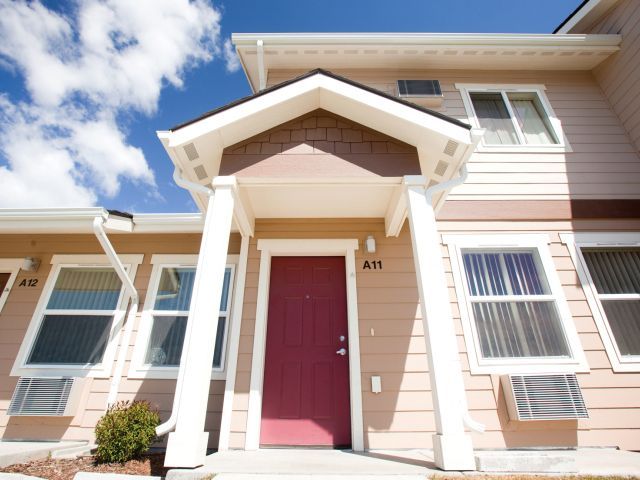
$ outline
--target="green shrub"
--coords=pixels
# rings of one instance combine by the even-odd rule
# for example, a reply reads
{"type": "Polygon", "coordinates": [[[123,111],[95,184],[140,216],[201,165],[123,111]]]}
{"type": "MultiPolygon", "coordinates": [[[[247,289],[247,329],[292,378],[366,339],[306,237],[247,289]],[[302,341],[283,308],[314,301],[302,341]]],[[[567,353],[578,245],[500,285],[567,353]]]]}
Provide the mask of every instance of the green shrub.
{"type": "Polygon", "coordinates": [[[139,456],[148,450],[150,445],[156,439],[155,428],[161,422],[157,411],[152,410],[150,404],[145,401],[138,401],[126,402],[119,402],[109,408],[103,417],[98,421],[95,431],[97,447],[96,458],[99,463],[111,463],[116,462],[123,463],[139,456]]]}

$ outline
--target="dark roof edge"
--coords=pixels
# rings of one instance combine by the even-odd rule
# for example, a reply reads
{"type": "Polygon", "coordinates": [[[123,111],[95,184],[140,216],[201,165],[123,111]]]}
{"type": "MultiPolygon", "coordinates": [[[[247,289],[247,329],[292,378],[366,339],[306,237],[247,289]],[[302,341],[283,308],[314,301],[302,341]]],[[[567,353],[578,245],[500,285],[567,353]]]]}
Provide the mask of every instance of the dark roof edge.
{"type": "Polygon", "coordinates": [[[134,218],[134,215],[128,212],[121,211],[113,209],[107,209],[107,212],[111,215],[117,216],[125,218],[132,219],[134,218]]]}
{"type": "Polygon", "coordinates": [[[554,30],[552,33],[555,34],[566,24],[590,1],[591,0],[583,0],[554,30]]]}
{"type": "Polygon", "coordinates": [[[272,92],[317,74],[321,74],[335,79],[356,87],[367,91],[430,115],[471,131],[471,125],[441,113],[415,104],[400,98],[391,95],[355,81],[335,74],[329,71],[318,68],[299,76],[262,90],[254,94],[239,99],[205,113],[195,118],[168,129],[172,132],[229,109],[261,96],[272,92]]]}

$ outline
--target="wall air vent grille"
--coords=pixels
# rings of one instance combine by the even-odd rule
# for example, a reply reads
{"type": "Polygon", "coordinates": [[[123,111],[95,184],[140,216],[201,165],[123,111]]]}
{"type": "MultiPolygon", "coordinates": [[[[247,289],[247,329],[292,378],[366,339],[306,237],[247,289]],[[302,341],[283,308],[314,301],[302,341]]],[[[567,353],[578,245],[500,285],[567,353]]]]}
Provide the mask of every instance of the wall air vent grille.
{"type": "Polygon", "coordinates": [[[203,165],[199,165],[193,168],[193,170],[199,180],[205,180],[208,176],[208,175],[203,165]]]}
{"type": "Polygon", "coordinates": [[[184,146],[183,149],[188,159],[191,161],[195,160],[199,158],[199,154],[194,144],[195,143],[189,143],[184,146]]]}
{"type": "Polygon", "coordinates": [[[459,145],[460,144],[452,140],[449,140],[446,145],[444,151],[445,154],[451,157],[453,157],[459,145]]]}
{"type": "Polygon", "coordinates": [[[10,402],[8,411],[8,415],[13,416],[68,416],[68,405],[74,384],[77,379],[66,377],[58,377],[54,378],[48,377],[21,377],[18,382],[10,402]]]}
{"type": "Polygon", "coordinates": [[[423,97],[442,96],[440,84],[438,80],[398,80],[397,82],[398,90],[399,97],[423,97]]]}
{"type": "Polygon", "coordinates": [[[440,160],[436,166],[435,170],[434,168],[434,173],[439,176],[442,177],[446,172],[449,165],[448,163],[442,160],[440,160]]]}
{"type": "Polygon", "coordinates": [[[511,420],[527,421],[532,420],[562,420],[588,418],[588,412],[575,374],[529,374],[525,375],[503,375],[502,380],[504,393],[511,420]]]}

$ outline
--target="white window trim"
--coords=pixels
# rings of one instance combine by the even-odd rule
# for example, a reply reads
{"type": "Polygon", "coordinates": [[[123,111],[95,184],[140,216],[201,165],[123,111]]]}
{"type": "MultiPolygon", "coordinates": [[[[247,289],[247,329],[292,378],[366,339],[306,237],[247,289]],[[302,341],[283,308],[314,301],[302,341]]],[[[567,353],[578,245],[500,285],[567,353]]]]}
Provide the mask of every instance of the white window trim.
{"type": "Polygon", "coordinates": [[[556,270],[548,245],[550,241],[549,236],[545,234],[456,235],[443,235],[443,243],[448,246],[453,276],[460,312],[471,374],[541,373],[562,373],[589,372],[589,367],[556,270]],[[482,357],[471,309],[467,284],[464,279],[464,269],[460,250],[465,248],[516,248],[537,249],[544,273],[557,307],[561,322],[571,354],[570,358],[565,359],[553,358],[530,358],[486,359],[482,357]]]}
{"type": "MultiPolygon", "coordinates": [[[[126,313],[128,298],[123,284],[110,330],[107,346],[100,364],[83,366],[58,364],[53,365],[27,365],[27,359],[33,346],[44,317],[44,313],[60,271],[64,267],[83,267],[96,266],[113,268],[106,255],[53,255],[50,262],[52,266],[34,313],[31,320],[12,369],[11,376],[62,376],[108,378],[111,374],[115,354],[126,313]]],[[[131,279],[134,280],[138,266],[143,262],[144,254],[125,254],[119,256],[131,279]]]]}
{"type": "MultiPolygon", "coordinates": [[[[516,145],[492,145],[486,144],[484,138],[478,146],[476,152],[493,153],[536,152],[543,153],[563,153],[573,151],[563,131],[560,121],[554,111],[545,93],[546,86],[538,84],[474,84],[456,83],[454,87],[460,91],[467,116],[467,122],[477,128],[482,128],[476,116],[471,99],[470,93],[480,92],[509,93],[532,93],[537,95],[552,128],[553,133],[560,143],[545,145],[520,144],[516,145]]],[[[513,120],[513,113],[507,103],[506,105],[513,120]]],[[[516,127],[517,134],[520,139],[520,129],[516,127]]]]}
{"type": "Polygon", "coordinates": [[[24,259],[21,258],[13,259],[0,259],[0,273],[9,273],[10,275],[8,280],[4,288],[0,293],[0,313],[1,313],[13,286],[19,272],[19,271],[23,264],[24,259]]]}
{"type": "Polygon", "coordinates": [[[566,233],[560,234],[561,241],[567,245],[578,274],[580,281],[599,333],[612,366],[613,372],[640,372],[640,356],[634,356],[630,358],[624,358],[620,353],[606,317],[602,304],[594,285],[581,249],[585,247],[640,247],[640,232],[626,233],[586,233],[566,233]]]}
{"type": "MultiPolygon", "coordinates": [[[[134,349],[128,374],[128,378],[137,379],[177,379],[179,371],[179,366],[152,366],[145,363],[145,357],[153,323],[153,309],[162,270],[168,267],[197,267],[198,254],[158,254],[152,256],[151,262],[153,266],[143,310],[141,314],[134,349]]],[[[227,268],[231,268],[231,272],[227,310],[227,318],[221,358],[221,367],[212,369],[211,380],[226,380],[227,353],[232,319],[232,301],[234,293],[235,276],[239,255],[227,255],[227,268]]]]}

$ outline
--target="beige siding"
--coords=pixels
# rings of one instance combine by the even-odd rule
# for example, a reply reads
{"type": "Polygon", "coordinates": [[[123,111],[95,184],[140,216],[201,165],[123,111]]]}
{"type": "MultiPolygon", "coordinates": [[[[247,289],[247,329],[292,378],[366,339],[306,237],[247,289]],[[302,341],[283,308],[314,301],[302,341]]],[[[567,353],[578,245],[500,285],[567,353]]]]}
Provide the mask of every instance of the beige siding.
{"type": "MultiPolygon", "coordinates": [[[[103,253],[94,235],[1,235],[0,240],[0,258],[20,258],[31,256],[42,259],[38,273],[20,272],[0,316],[0,439],[69,439],[92,440],[95,423],[105,411],[110,379],[90,379],[85,389],[79,412],[74,418],[7,417],[6,411],[18,377],[10,377],[10,372],[50,270],[51,257],[55,254],[99,254],[103,253]],[[38,284],[35,288],[18,287],[19,283],[25,278],[38,278],[38,284]]],[[[198,253],[200,244],[200,234],[167,234],[163,235],[109,235],[118,253],[144,254],[144,260],[137,270],[135,285],[141,295],[140,310],[143,304],[152,268],[150,262],[152,254],[189,254],[198,253]]],[[[119,400],[145,399],[159,410],[162,419],[168,418],[173,401],[175,380],[134,380],[125,378],[121,384],[119,400]]],[[[224,389],[224,381],[214,381],[211,386],[206,428],[211,431],[210,446],[216,446],[217,442],[224,389]]],[[[229,253],[239,253],[239,237],[235,233],[231,238],[229,253]]],[[[136,336],[136,323],[128,350],[126,374],[136,336]]]]}
{"type": "MultiPolygon", "coordinates": [[[[618,374],[613,372],[567,248],[560,242],[559,233],[566,231],[598,231],[635,230],[640,229],[640,221],[577,221],[573,222],[506,222],[442,222],[440,228],[443,233],[487,233],[541,231],[548,233],[552,241],[550,248],[556,269],[559,275],[591,372],[578,375],[590,416],[589,420],[546,422],[514,422],[509,420],[498,376],[492,375],[487,377],[491,386],[483,390],[493,392],[494,402],[489,408],[468,395],[472,416],[487,425],[487,431],[484,435],[473,434],[475,447],[492,447],[509,448],[540,445],[573,446],[618,446],[624,449],[637,449],[640,444],[638,425],[640,412],[633,396],[640,384],[640,373],[618,374]]],[[[457,305],[453,304],[460,349],[465,349],[461,321],[457,305]]],[[[451,295],[455,296],[452,276],[448,275],[451,295]]],[[[443,252],[448,255],[446,247],[443,252]]]]}
{"type": "Polygon", "coordinates": [[[620,34],[624,37],[619,51],[596,68],[594,72],[596,78],[613,109],[619,117],[627,134],[638,152],[640,149],[640,3],[636,0],[622,0],[595,25],[587,33],[602,34],[620,34]]]}
{"type": "MultiPolygon", "coordinates": [[[[356,252],[365,442],[366,448],[407,448],[430,447],[435,427],[428,372],[409,233],[406,226],[398,239],[384,237],[382,221],[258,221],[255,238],[365,238],[370,233],[376,236],[378,250],[374,256],[356,252]],[[383,259],[383,271],[363,271],[360,266],[365,258],[383,259]],[[370,392],[371,375],[381,375],[383,393],[376,395],[370,392]]],[[[578,376],[592,418],[583,421],[537,422],[513,422],[509,420],[499,382],[499,377],[492,375],[471,375],[447,249],[443,246],[452,310],[454,314],[467,395],[472,416],[488,426],[484,435],[474,434],[474,446],[481,448],[503,448],[545,446],[617,446],[628,449],[640,449],[640,411],[634,396],[640,390],[640,374],[614,374],[611,367],[566,247],[560,243],[559,233],[564,231],[640,229],[640,221],[482,222],[441,222],[440,229],[443,233],[512,232],[548,232],[552,240],[551,251],[592,372],[578,376]]],[[[259,253],[254,239],[250,247],[246,291],[232,422],[231,448],[243,448],[245,438],[259,262],[259,253]]]]}
{"type": "MultiPolygon", "coordinates": [[[[435,78],[440,80],[445,102],[439,111],[455,118],[468,120],[460,92],[454,87],[455,83],[507,84],[542,84],[553,110],[561,122],[564,133],[573,151],[565,153],[475,153],[469,163],[469,177],[465,184],[455,189],[449,197],[453,200],[548,199],[640,198],[640,162],[637,146],[631,143],[625,129],[629,129],[623,116],[621,121],[591,72],[487,71],[426,70],[422,71],[390,70],[335,70],[336,73],[394,95],[397,79],[435,78]]],[[[303,72],[301,71],[269,71],[269,84],[276,84],[303,72]]],[[[640,95],[632,94],[623,100],[623,106],[640,104],[640,95]]],[[[636,44],[625,57],[639,51],[636,44]]],[[[635,117],[640,135],[640,112],[635,117]]],[[[639,11],[640,6],[633,2],[622,2],[633,5],[639,11]]]]}
{"type": "MultiPolygon", "coordinates": [[[[356,238],[363,241],[370,233],[376,237],[378,248],[376,255],[368,255],[359,249],[356,254],[365,442],[366,448],[409,448],[430,447],[435,425],[409,231],[406,226],[398,238],[385,238],[382,220],[259,220],[250,247],[230,439],[231,448],[243,448],[245,437],[259,267],[259,254],[255,245],[258,238],[356,238]],[[362,271],[363,259],[382,259],[383,271],[362,271]],[[376,395],[370,392],[371,375],[382,376],[383,393],[376,395]]],[[[548,232],[552,240],[550,247],[591,371],[579,376],[591,418],[577,422],[513,422],[509,420],[497,375],[471,375],[447,247],[442,247],[467,396],[473,417],[487,425],[487,433],[480,435],[474,434],[474,444],[479,448],[542,446],[617,446],[627,449],[640,449],[640,413],[636,399],[640,391],[640,373],[614,374],[566,247],[560,243],[559,233],[567,231],[591,231],[640,230],[640,221],[549,221],[493,222],[441,221],[439,227],[442,233],[513,232],[548,232]]],[[[92,439],[94,425],[104,410],[110,379],[94,379],[86,389],[80,413],[73,419],[43,419],[7,417],[5,412],[16,380],[8,375],[48,273],[52,253],[100,253],[99,246],[91,235],[9,235],[0,238],[2,257],[38,256],[43,263],[36,275],[21,273],[18,280],[35,277],[41,281],[36,289],[14,288],[0,317],[0,434],[4,439],[92,439]]],[[[140,266],[135,282],[144,298],[151,270],[150,259],[152,253],[195,253],[199,244],[199,235],[111,235],[117,250],[122,253],[145,253],[144,263],[140,266]]],[[[175,381],[123,379],[120,399],[146,399],[159,408],[164,419],[168,417],[173,399],[175,381]]],[[[211,433],[211,446],[216,446],[225,382],[212,382],[206,427],[211,433]]],[[[234,236],[230,252],[238,252],[238,238],[234,236]]],[[[128,352],[135,342],[135,332],[128,352]]]]}
{"type": "Polygon", "coordinates": [[[235,175],[239,177],[276,177],[280,178],[303,177],[396,177],[421,174],[416,148],[323,110],[316,110],[223,150],[219,175],[235,175]]]}

